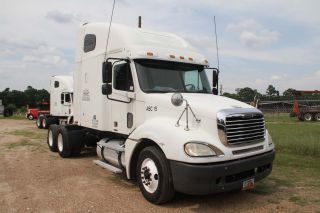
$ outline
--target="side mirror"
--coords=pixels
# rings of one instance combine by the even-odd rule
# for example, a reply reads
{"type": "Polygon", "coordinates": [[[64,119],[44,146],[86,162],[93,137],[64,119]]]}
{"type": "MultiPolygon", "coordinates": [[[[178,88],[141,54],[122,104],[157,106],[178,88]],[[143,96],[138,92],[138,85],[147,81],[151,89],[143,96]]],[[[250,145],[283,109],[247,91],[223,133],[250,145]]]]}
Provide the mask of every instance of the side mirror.
{"type": "Polygon", "coordinates": [[[112,63],[110,62],[103,62],[102,67],[102,79],[103,83],[111,83],[112,81],[112,63]]]}
{"type": "Polygon", "coordinates": [[[217,87],[218,79],[218,72],[217,71],[213,71],[212,74],[213,78],[212,79],[212,85],[213,87],[217,87]]]}
{"type": "Polygon", "coordinates": [[[110,95],[112,92],[112,88],[111,84],[108,84],[106,83],[102,85],[102,94],[105,95],[110,95]]]}
{"type": "Polygon", "coordinates": [[[212,88],[212,92],[214,95],[218,95],[218,89],[214,87],[212,88]]]}

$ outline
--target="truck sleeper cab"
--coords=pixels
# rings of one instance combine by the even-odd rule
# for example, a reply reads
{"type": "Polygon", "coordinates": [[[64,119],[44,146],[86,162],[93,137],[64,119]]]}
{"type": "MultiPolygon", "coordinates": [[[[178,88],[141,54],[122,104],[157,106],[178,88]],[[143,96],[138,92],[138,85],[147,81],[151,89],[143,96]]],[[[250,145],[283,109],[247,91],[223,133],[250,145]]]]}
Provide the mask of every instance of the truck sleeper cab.
{"type": "Polygon", "coordinates": [[[43,113],[37,118],[36,122],[36,126],[41,129],[48,129],[49,126],[53,124],[69,123],[73,121],[68,120],[68,118],[72,118],[72,114],[73,92],[73,78],[70,76],[62,76],[52,76],[50,83],[50,109],[47,113],[43,113]]]}
{"type": "Polygon", "coordinates": [[[114,173],[125,173],[128,179],[136,179],[142,193],[147,200],[156,204],[164,203],[172,199],[175,191],[191,194],[206,194],[252,188],[256,182],[270,174],[275,154],[274,144],[266,128],[263,115],[259,110],[239,101],[216,95],[217,89],[217,69],[209,69],[208,60],[196,51],[184,40],[176,35],[131,28],[112,23],[107,53],[105,49],[108,25],[101,23],[84,24],[80,29],[76,55],[76,68],[74,72],[74,102],[73,124],[61,125],[50,125],[48,132],[49,150],[58,152],[62,158],[79,154],[84,146],[95,146],[100,160],[95,160],[94,163],[114,173]],[[212,86],[209,82],[208,75],[212,76],[212,86]]]}

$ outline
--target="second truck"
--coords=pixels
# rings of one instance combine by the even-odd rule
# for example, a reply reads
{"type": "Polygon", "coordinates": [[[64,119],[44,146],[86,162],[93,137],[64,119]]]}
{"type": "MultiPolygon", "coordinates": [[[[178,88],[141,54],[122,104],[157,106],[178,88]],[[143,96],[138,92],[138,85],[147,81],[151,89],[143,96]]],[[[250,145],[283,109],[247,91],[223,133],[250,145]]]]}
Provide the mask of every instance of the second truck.
{"type": "Polygon", "coordinates": [[[95,146],[100,160],[93,161],[98,165],[115,173],[123,173],[127,178],[136,180],[144,197],[149,201],[156,204],[165,203],[173,198],[175,191],[198,195],[254,188],[255,183],[270,174],[275,154],[274,144],[265,126],[264,116],[258,109],[238,101],[217,95],[217,86],[218,74],[217,69],[209,69],[208,59],[196,51],[183,39],[173,34],[152,31],[115,24],[111,25],[109,41],[107,38],[109,25],[104,23],[85,24],[80,28],[76,50],[76,68],[74,72],[74,83],[73,114],[66,124],[49,126],[47,142],[51,151],[57,152],[64,158],[79,154],[84,146],[95,146]],[[206,72],[210,72],[213,77],[210,85],[206,72]]]}

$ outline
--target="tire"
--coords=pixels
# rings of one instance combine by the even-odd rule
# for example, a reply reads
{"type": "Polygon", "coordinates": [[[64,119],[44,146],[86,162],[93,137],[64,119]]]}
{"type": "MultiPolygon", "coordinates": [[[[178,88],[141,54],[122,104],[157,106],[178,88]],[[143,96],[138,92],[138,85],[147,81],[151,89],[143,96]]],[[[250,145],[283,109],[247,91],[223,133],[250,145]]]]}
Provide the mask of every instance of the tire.
{"type": "Polygon", "coordinates": [[[58,152],[61,157],[64,158],[70,157],[72,153],[72,148],[71,150],[70,143],[68,134],[68,130],[64,127],[59,127],[57,133],[57,142],[58,152]]]}
{"type": "Polygon", "coordinates": [[[43,128],[42,123],[43,115],[42,117],[41,115],[37,118],[36,123],[37,128],[42,129],[43,128]]]}
{"type": "Polygon", "coordinates": [[[157,204],[161,204],[169,201],[173,199],[174,195],[174,191],[171,173],[170,167],[166,158],[162,152],[159,148],[154,146],[150,146],[143,149],[140,153],[137,164],[136,175],[139,187],[145,199],[152,203],[157,204]]]}
{"type": "Polygon", "coordinates": [[[60,126],[60,128],[58,128],[57,135],[57,142],[58,152],[61,157],[66,158],[72,156],[79,156],[83,147],[83,141],[82,143],[83,137],[83,132],[82,130],[74,129],[68,129],[64,126],[60,126]]]}
{"type": "Polygon", "coordinates": [[[49,120],[48,118],[44,116],[42,119],[42,123],[41,121],[42,125],[43,130],[44,129],[48,129],[49,125],[48,119],[49,120]]]}
{"type": "Polygon", "coordinates": [[[13,115],[13,112],[9,109],[4,109],[3,116],[5,117],[9,117],[13,115]]]}
{"type": "Polygon", "coordinates": [[[319,123],[320,119],[320,113],[316,113],[314,117],[316,122],[317,120],[319,123]]]}
{"type": "Polygon", "coordinates": [[[27,116],[28,120],[34,120],[34,116],[32,114],[28,114],[27,116]]]}
{"type": "Polygon", "coordinates": [[[57,142],[58,132],[59,126],[57,125],[50,125],[48,129],[47,139],[47,143],[50,151],[53,152],[58,152],[58,147],[57,142]]]}
{"type": "Polygon", "coordinates": [[[310,121],[314,120],[313,119],[313,117],[311,113],[305,113],[303,116],[304,120],[309,122],[310,121]]]}

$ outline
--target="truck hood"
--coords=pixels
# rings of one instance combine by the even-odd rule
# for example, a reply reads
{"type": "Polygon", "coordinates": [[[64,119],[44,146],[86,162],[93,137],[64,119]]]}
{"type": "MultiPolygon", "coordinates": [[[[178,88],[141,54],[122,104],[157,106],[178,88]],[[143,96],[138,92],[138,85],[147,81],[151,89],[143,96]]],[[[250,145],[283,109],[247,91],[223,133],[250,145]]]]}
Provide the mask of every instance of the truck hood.
{"type": "MultiPolygon", "coordinates": [[[[196,115],[211,118],[215,118],[217,112],[223,109],[238,108],[253,108],[252,106],[236,100],[221,96],[211,94],[191,93],[182,93],[183,97],[187,100],[190,106],[196,115]]],[[[179,107],[172,105],[171,101],[172,93],[157,94],[153,93],[146,96],[146,105],[156,106],[160,108],[166,108],[170,110],[179,111],[181,112],[185,106],[185,102],[179,107]]]]}

